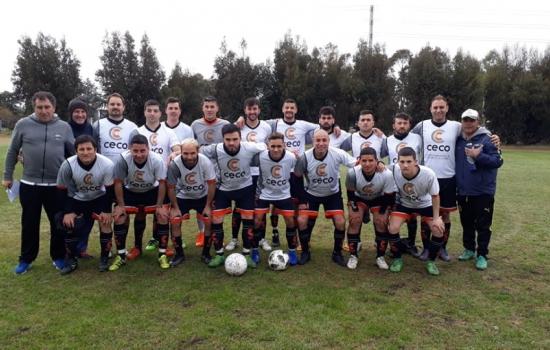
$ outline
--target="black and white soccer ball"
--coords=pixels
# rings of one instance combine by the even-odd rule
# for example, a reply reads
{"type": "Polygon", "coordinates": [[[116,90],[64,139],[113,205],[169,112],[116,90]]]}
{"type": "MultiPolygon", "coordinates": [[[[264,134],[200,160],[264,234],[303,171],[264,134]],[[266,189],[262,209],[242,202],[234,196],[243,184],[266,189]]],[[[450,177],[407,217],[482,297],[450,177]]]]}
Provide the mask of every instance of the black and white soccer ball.
{"type": "Polygon", "coordinates": [[[228,274],[232,276],[241,276],[246,272],[247,268],[247,263],[246,259],[243,254],[237,253],[231,253],[225,260],[225,269],[228,274]]]}
{"type": "Polygon", "coordinates": [[[275,250],[270,253],[268,260],[268,264],[271,269],[276,271],[280,271],[285,270],[288,266],[289,258],[288,254],[284,253],[283,250],[278,249],[280,250],[275,250]]]}

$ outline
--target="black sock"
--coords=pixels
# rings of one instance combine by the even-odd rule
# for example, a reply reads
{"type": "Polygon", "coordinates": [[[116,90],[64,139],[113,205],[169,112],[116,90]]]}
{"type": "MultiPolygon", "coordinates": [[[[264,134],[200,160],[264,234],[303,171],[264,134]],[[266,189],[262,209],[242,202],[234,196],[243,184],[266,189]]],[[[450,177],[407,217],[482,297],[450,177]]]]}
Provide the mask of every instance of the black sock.
{"type": "Polygon", "coordinates": [[[212,244],[212,240],[210,234],[207,237],[205,231],[205,237],[204,244],[202,250],[202,255],[205,256],[209,256],[210,254],[210,249],[212,244]]]}
{"type": "Polygon", "coordinates": [[[429,252],[429,260],[434,261],[435,261],[436,258],[443,243],[444,239],[443,237],[436,237],[432,235],[432,237],[430,241],[429,252]]]}
{"type": "Polygon", "coordinates": [[[431,232],[428,224],[424,222],[421,222],[421,237],[424,250],[425,249],[429,249],[431,234],[431,232]]]}
{"type": "Polygon", "coordinates": [[[296,249],[297,243],[298,243],[297,240],[296,229],[294,228],[286,228],[286,236],[288,247],[288,249],[296,249]]]}
{"type": "Polygon", "coordinates": [[[182,255],[184,254],[182,246],[182,240],[181,236],[177,236],[179,237],[172,237],[172,239],[173,245],[177,255],[182,255]]]}
{"type": "Polygon", "coordinates": [[[242,230],[243,248],[247,249],[256,248],[258,247],[258,242],[254,239],[253,220],[247,219],[242,219],[242,230]]]}
{"type": "Polygon", "coordinates": [[[403,249],[401,239],[399,233],[395,234],[392,234],[388,235],[388,240],[390,244],[390,248],[393,255],[395,259],[401,258],[403,249]]]}
{"type": "Polygon", "coordinates": [[[443,243],[442,245],[445,250],[448,242],[451,230],[451,224],[450,222],[448,223],[444,223],[445,228],[443,238],[443,243]]]}
{"type": "Polygon", "coordinates": [[[126,255],[126,239],[128,231],[128,226],[125,224],[114,224],[113,229],[115,240],[116,247],[119,255],[121,258],[125,259],[126,255]],[[124,251],[124,253],[120,253],[120,251],[124,251]]]}
{"type": "Polygon", "coordinates": [[[334,228],[334,242],[333,253],[336,254],[341,254],[342,247],[344,238],[345,238],[345,231],[334,228]]]}
{"type": "Polygon", "coordinates": [[[153,223],[153,230],[152,237],[158,241],[159,239],[160,241],[158,234],[158,223],[156,217],[157,216],[154,216],[153,223]]]}
{"type": "MultiPolygon", "coordinates": [[[[278,228],[278,223],[279,219],[278,215],[273,215],[273,213],[270,217],[270,221],[272,229],[272,235],[279,235],[278,228]]],[[[262,238],[266,237],[265,236],[265,226],[264,228],[264,235],[262,238]]]]}
{"type": "Polygon", "coordinates": [[[410,245],[413,246],[415,245],[417,230],[417,218],[413,216],[407,223],[408,236],[408,240],[410,245]]]}
{"type": "Polygon", "coordinates": [[[219,224],[212,224],[212,230],[211,234],[212,238],[212,242],[216,251],[216,253],[220,255],[219,251],[221,251],[221,255],[223,255],[223,244],[224,234],[223,223],[219,224]]]}
{"type": "Polygon", "coordinates": [[[78,249],[78,244],[80,241],[73,233],[72,231],[65,231],[64,234],[64,240],[67,253],[70,258],[75,258],[80,256],[80,249],[78,249]]]}
{"type": "Polygon", "coordinates": [[[166,250],[168,245],[169,229],[169,224],[157,224],[158,231],[159,249],[159,257],[166,254],[166,250]]]}
{"type": "Polygon", "coordinates": [[[143,251],[142,246],[142,244],[144,232],[146,225],[146,221],[144,220],[134,220],[134,227],[135,243],[135,247],[136,247],[141,251],[143,251]]]}
{"type": "Polygon", "coordinates": [[[240,212],[234,210],[232,214],[232,226],[231,224],[232,232],[232,238],[234,239],[238,239],[239,230],[241,223],[242,220],[240,212]]]}
{"type": "Polygon", "coordinates": [[[384,232],[375,231],[375,235],[376,247],[377,252],[376,257],[385,256],[385,255],[387,249],[388,241],[388,233],[384,232]]]}
{"type": "Polygon", "coordinates": [[[101,257],[108,257],[112,247],[112,232],[100,232],[100,241],[101,253],[101,257]]]}
{"type": "Polygon", "coordinates": [[[311,232],[309,228],[309,227],[304,230],[299,230],[299,239],[301,247],[303,252],[309,252],[309,243],[311,236],[311,232]]]}
{"type": "Polygon", "coordinates": [[[353,233],[348,231],[347,235],[347,239],[349,251],[350,255],[353,255],[358,256],[358,244],[360,240],[359,237],[359,233],[353,233]]]}

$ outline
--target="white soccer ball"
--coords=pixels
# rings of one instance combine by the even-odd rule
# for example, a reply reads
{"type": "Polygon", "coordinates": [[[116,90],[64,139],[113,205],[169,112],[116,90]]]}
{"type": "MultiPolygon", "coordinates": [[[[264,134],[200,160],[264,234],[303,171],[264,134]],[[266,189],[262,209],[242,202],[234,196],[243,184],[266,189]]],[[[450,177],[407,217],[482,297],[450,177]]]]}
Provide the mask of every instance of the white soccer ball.
{"type": "Polygon", "coordinates": [[[242,254],[238,253],[231,253],[225,260],[225,269],[228,274],[232,276],[241,276],[246,272],[247,268],[247,263],[246,259],[242,254]]]}
{"type": "Polygon", "coordinates": [[[288,266],[289,258],[288,254],[284,253],[283,250],[278,249],[280,250],[275,250],[270,253],[268,260],[268,264],[271,269],[276,271],[280,271],[285,270],[288,266]]]}

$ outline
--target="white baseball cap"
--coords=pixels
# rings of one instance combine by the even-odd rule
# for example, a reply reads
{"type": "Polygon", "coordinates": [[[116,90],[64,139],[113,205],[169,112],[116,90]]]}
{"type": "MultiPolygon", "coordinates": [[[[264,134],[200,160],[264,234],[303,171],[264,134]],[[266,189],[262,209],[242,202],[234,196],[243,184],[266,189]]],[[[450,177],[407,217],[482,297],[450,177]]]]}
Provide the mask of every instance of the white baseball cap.
{"type": "Polygon", "coordinates": [[[478,120],[479,118],[479,114],[476,110],[472,109],[468,109],[463,112],[461,117],[462,119],[467,118],[478,120]]]}

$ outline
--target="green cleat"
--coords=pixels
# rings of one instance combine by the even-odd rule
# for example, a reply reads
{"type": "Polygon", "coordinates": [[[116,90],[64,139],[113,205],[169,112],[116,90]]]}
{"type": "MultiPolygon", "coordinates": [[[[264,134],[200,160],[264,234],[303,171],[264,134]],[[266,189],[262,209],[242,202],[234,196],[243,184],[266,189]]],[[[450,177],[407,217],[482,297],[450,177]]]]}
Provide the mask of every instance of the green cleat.
{"type": "Polygon", "coordinates": [[[488,264],[487,263],[487,259],[483,256],[478,256],[476,260],[476,261],[475,265],[478,270],[483,270],[487,269],[488,264]]]}
{"type": "Polygon", "coordinates": [[[252,268],[256,268],[257,266],[257,264],[255,263],[250,255],[245,255],[246,261],[247,263],[247,267],[252,268]]]}
{"type": "Polygon", "coordinates": [[[218,266],[224,265],[225,259],[226,258],[222,255],[215,255],[208,264],[208,267],[213,268],[220,267],[218,266]]]}
{"type": "Polygon", "coordinates": [[[156,238],[151,238],[148,242],[145,248],[146,251],[153,251],[157,249],[159,244],[158,240],[154,239],[156,238]]]}
{"type": "Polygon", "coordinates": [[[402,258],[396,258],[398,259],[394,259],[389,269],[392,272],[401,272],[403,268],[403,262],[402,258]]]}
{"type": "Polygon", "coordinates": [[[158,261],[161,268],[162,269],[169,269],[170,267],[170,263],[167,256],[164,254],[159,257],[158,261]]]}
{"type": "Polygon", "coordinates": [[[115,258],[115,259],[111,265],[109,267],[109,271],[116,271],[126,264],[126,259],[121,258],[118,254],[115,258]]]}
{"type": "Polygon", "coordinates": [[[428,261],[426,264],[426,269],[429,274],[434,276],[438,276],[440,273],[434,261],[428,261]]]}
{"type": "Polygon", "coordinates": [[[467,261],[473,259],[475,256],[475,252],[471,250],[465,249],[461,255],[458,258],[459,261],[467,261]]]}

